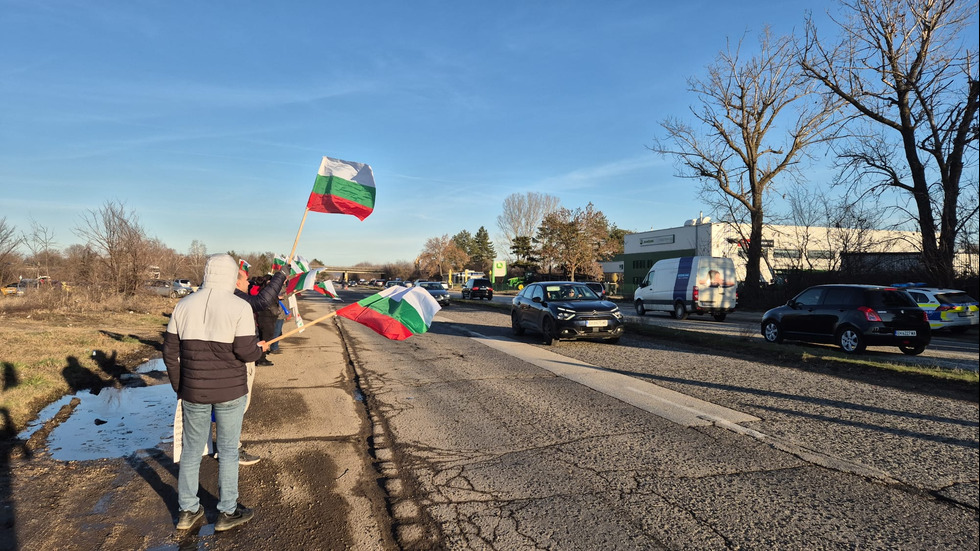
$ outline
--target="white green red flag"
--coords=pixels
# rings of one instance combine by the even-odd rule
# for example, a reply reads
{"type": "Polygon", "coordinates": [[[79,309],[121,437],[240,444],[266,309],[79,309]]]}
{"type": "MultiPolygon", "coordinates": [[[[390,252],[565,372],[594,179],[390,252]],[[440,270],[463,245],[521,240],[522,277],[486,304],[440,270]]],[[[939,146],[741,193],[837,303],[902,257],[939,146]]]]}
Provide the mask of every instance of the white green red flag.
{"type": "Polygon", "coordinates": [[[244,259],[240,259],[239,262],[239,268],[245,272],[247,275],[248,273],[250,268],[250,264],[246,261],[244,259]]]}
{"type": "Polygon", "coordinates": [[[337,300],[340,300],[338,296],[332,281],[328,280],[323,280],[316,283],[313,290],[337,300]]]}
{"type": "Polygon", "coordinates": [[[413,335],[422,334],[428,330],[434,316],[440,309],[439,303],[425,290],[420,287],[408,288],[396,285],[338,310],[336,315],[361,323],[387,338],[394,340],[403,340],[413,335]]]}
{"type": "Polygon", "coordinates": [[[283,255],[280,254],[275,256],[272,262],[272,271],[275,272],[281,271],[285,266],[288,261],[288,259],[283,255]]]}
{"type": "Polygon", "coordinates": [[[323,270],[322,268],[308,271],[297,275],[291,278],[287,281],[285,293],[290,294],[302,291],[311,290],[315,290],[316,286],[316,281],[317,275],[323,270]]]}
{"type": "Polygon", "coordinates": [[[373,212],[376,193],[373,171],[369,165],[363,163],[344,161],[323,156],[308,203],[307,208],[315,212],[349,214],[363,220],[373,212]]]}
{"type": "Polygon", "coordinates": [[[309,271],[310,269],[308,261],[302,256],[296,256],[293,260],[290,266],[290,276],[293,276],[309,271]]]}

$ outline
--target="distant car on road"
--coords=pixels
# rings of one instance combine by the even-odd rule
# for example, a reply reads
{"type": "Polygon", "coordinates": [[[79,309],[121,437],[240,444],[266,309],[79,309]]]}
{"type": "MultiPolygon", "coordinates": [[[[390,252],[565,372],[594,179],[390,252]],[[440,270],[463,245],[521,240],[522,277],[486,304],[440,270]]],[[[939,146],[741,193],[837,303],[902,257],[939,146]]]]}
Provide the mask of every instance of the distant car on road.
{"type": "Polygon", "coordinates": [[[461,295],[463,299],[483,299],[492,300],[493,294],[492,284],[489,279],[479,278],[475,278],[467,281],[461,289],[461,295]]]}
{"type": "Polygon", "coordinates": [[[582,282],[555,281],[533,283],[524,287],[512,301],[511,314],[513,334],[520,336],[528,330],[544,335],[544,343],[550,345],[560,340],[574,340],[579,339],[602,340],[609,343],[617,343],[625,330],[624,317],[617,305],[601,298],[589,287],[582,282]]]}
{"type": "Polygon", "coordinates": [[[450,301],[450,295],[448,291],[444,289],[440,282],[430,281],[416,281],[415,286],[425,289],[438,303],[441,307],[445,307],[449,305],[450,301]]]}
{"type": "Polygon", "coordinates": [[[805,290],[782,306],[769,310],[762,316],[761,331],[767,342],[778,343],[784,339],[837,344],[845,353],[861,353],[868,345],[897,346],[904,354],[915,355],[922,353],[931,340],[931,332],[926,315],[907,292],[899,288],[867,285],[818,285],[805,290]]]}

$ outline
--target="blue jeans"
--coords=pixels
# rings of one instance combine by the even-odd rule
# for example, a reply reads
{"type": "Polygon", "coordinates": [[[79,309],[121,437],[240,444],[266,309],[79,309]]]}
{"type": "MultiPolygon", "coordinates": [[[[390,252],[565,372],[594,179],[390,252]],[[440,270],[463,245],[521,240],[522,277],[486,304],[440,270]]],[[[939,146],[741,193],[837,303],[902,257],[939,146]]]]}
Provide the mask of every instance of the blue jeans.
{"type": "MultiPolygon", "coordinates": [[[[273,339],[282,335],[282,330],[284,323],[284,319],[277,319],[275,322],[275,329],[273,339]]],[[[279,342],[274,342],[276,343],[271,344],[269,348],[270,352],[278,351],[279,347],[279,342]]]]}
{"type": "Polygon", "coordinates": [[[202,457],[201,452],[210,436],[213,410],[217,429],[217,448],[219,461],[218,476],[219,501],[217,508],[219,512],[232,513],[236,510],[238,499],[238,476],[239,472],[238,449],[242,423],[247,395],[230,401],[216,404],[201,404],[183,401],[183,433],[178,482],[178,506],[181,511],[196,511],[201,504],[198,496],[200,467],[202,457]]]}

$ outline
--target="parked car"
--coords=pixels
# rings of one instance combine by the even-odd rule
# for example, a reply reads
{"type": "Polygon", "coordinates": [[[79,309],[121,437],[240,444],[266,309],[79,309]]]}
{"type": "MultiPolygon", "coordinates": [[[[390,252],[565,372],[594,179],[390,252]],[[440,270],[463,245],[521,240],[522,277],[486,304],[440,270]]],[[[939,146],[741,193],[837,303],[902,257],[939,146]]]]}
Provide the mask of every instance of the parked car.
{"type": "Polygon", "coordinates": [[[489,279],[475,278],[467,281],[461,289],[461,294],[463,299],[483,299],[492,300],[493,292],[492,284],[489,279]]]}
{"type": "Polygon", "coordinates": [[[617,305],[601,298],[588,286],[581,282],[556,281],[533,283],[524,287],[512,301],[511,315],[513,333],[519,336],[530,330],[543,335],[545,344],[551,345],[560,340],[589,339],[617,343],[625,330],[624,317],[617,305]]]}
{"type": "Polygon", "coordinates": [[[175,298],[180,298],[193,292],[191,288],[178,285],[175,281],[157,279],[148,281],[144,284],[144,288],[151,293],[166,297],[175,298]]]}
{"type": "Polygon", "coordinates": [[[836,343],[845,353],[861,353],[868,345],[897,346],[906,354],[917,355],[924,351],[932,338],[927,316],[907,292],[899,288],[867,285],[818,285],[805,290],[782,306],[771,309],[762,316],[761,331],[767,341],[777,343],[785,339],[815,342],[836,343]]]}
{"type": "Polygon", "coordinates": [[[450,301],[450,293],[444,288],[440,282],[430,281],[417,281],[415,285],[424,289],[438,302],[441,307],[445,307],[449,305],[450,301]]]}
{"type": "Polygon", "coordinates": [[[19,282],[15,281],[8,284],[0,288],[0,294],[5,296],[9,295],[12,296],[23,295],[23,290],[19,287],[19,282]]]}
{"type": "Polygon", "coordinates": [[[917,286],[915,287],[904,287],[913,299],[926,313],[932,331],[947,330],[954,332],[965,332],[971,327],[980,326],[980,303],[965,292],[960,290],[917,286]]]}
{"type": "Polygon", "coordinates": [[[389,280],[384,283],[384,287],[387,288],[392,287],[398,285],[405,286],[403,281],[401,280],[389,280]]]}
{"type": "Polygon", "coordinates": [[[593,290],[600,298],[604,300],[607,298],[607,294],[606,285],[602,282],[584,282],[586,286],[593,290]]]}
{"type": "Polygon", "coordinates": [[[174,279],[173,282],[173,287],[175,291],[177,291],[178,296],[185,296],[192,293],[194,289],[189,279],[174,279]]]}

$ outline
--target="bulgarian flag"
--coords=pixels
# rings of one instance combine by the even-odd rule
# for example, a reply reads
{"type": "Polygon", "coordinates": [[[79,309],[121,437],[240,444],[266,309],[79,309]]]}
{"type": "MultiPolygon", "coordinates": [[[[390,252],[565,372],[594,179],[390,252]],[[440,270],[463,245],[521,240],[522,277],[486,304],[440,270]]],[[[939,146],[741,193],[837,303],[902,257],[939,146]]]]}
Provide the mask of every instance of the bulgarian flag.
{"type": "Polygon", "coordinates": [[[321,163],[307,206],[308,210],[315,212],[349,214],[363,220],[373,212],[376,192],[373,172],[370,166],[366,164],[335,159],[324,156],[321,163]]]}
{"type": "Polygon", "coordinates": [[[340,300],[334,287],[332,281],[328,280],[323,280],[325,281],[316,282],[314,286],[313,290],[337,300],[340,300]]]}
{"type": "Polygon", "coordinates": [[[286,294],[308,290],[315,290],[317,275],[324,269],[316,269],[299,274],[289,279],[286,286],[286,294]]]}
{"type": "Polygon", "coordinates": [[[250,264],[246,261],[244,259],[240,259],[239,262],[239,268],[245,272],[247,275],[248,273],[250,268],[250,264]]]}
{"type": "Polygon", "coordinates": [[[293,260],[290,266],[290,276],[295,276],[295,275],[304,273],[309,271],[310,269],[308,261],[302,256],[296,256],[293,260]]]}
{"type": "Polygon", "coordinates": [[[275,256],[272,262],[272,272],[278,272],[284,268],[288,260],[284,255],[279,254],[275,256]]]}
{"type": "Polygon", "coordinates": [[[408,288],[396,285],[336,311],[336,315],[347,318],[367,326],[388,339],[403,340],[413,335],[421,334],[427,331],[435,314],[441,307],[426,290],[419,287],[408,288]]]}

